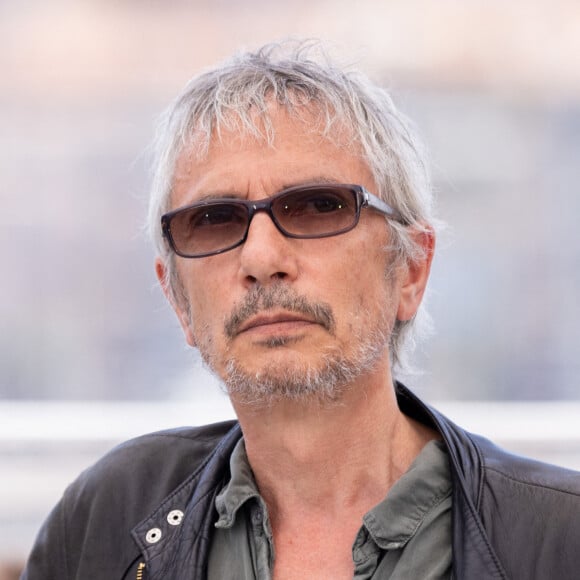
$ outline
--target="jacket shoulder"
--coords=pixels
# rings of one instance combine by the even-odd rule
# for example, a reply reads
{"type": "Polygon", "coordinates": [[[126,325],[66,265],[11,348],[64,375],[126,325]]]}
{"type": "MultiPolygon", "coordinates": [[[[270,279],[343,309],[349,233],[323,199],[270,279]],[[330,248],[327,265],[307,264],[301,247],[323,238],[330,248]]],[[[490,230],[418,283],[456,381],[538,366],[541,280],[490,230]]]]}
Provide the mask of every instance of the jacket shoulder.
{"type": "Polygon", "coordinates": [[[201,469],[226,435],[237,428],[234,420],[202,427],[173,429],[141,436],[117,446],[81,474],[69,487],[40,530],[23,578],[27,580],[46,578],[66,578],[88,577],[101,579],[122,578],[127,567],[139,556],[140,551],[130,536],[131,529],[135,526],[168,495],[186,479],[201,469]]]}
{"type": "Polygon", "coordinates": [[[509,578],[571,578],[580,565],[580,473],[506,452],[485,439],[477,436],[471,436],[481,455],[481,486],[478,509],[485,527],[505,568],[509,578]],[[520,554],[516,559],[513,554],[520,554]]]}
{"type": "Polygon", "coordinates": [[[574,497],[580,497],[580,472],[535,460],[508,452],[483,437],[470,434],[471,438],[478,449],[481,457],[482,467],[487,477],[493,480],[512,481],[514,484],[536,488],[540,491],[544,490],[549,497],[551,492],[557,494],[568,494],[574,497]]]}
{"type": "Polygon", "coordinates": [[[124,442],[114,448],[81,474],[78,481],[88,485],[94,478],[100,484],[112,478],[128,478],[147,477],[156,473],[155,482],[158,486],[160,477],[164,472],[168,478],[178,483],[192,472],[215,448],[223,438],[237,423],[233,420],[197,427],[184,427],[146,434],[124,442]]]}
{"type": "Polygon", "coordinates": [[[87,505],[100,506],[108,512],[119,510],[124,511],[124,519],[132,518],[135,525],[147,511],[155,506],[187,478],[201,468],[219,443],[236,424],[234,420],[200,427],[180,428],[147,434],[125,442],[112,449],[92,466],[85,470],[67,490],[63,498],[69,510],[85,509],[87,505]]]}

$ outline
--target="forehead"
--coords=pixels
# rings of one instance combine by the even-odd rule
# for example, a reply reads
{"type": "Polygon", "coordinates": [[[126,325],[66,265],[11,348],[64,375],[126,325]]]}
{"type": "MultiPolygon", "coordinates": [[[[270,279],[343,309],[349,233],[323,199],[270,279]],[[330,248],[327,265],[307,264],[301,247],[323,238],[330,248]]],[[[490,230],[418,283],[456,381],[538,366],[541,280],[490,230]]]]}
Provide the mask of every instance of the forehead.
{"type": "Polygon", "coordinates": [[[193,123],[193,129],[189,134],[179,137],[182,144],[181,158],[185,154],[195,161],[202,161],[218,152],[222,153],[228,150],[260,145],[266,148],[274,148],[289,137],[299,137],[306,140],[327,141],[341,147],[348,147],[358,153],[358,148],[355,144],[359,141],[356,137],[354,129],[334,115],[333,111],[322,105],[312,104],[299,106],[279,105],[270,98],[264,110],[233,111],[216,117],[211,124],[211,131],[202,130],[193,123]]]}
{"type": "Polygon", "coordinates": [[[210,194],[214,188],[227,193],[243,194],[255,188],[262,189],[265,194],[271,195],[285,186],[314,181],[318,178],[345,183],[359,183],[364,179],[364,184],[369,188],[370,171],[352,131],[339,122],[329,124],[324,115],[315,110],[305,109],[291,112],[285,109],[270,107],[267,116],[256,117],[253,127],[247,127],[233,119],[226,125],[215,127],[207,143],[197,141],[194,133],[192,142],[185,146],[178,157],[173,178],[172,207],[194,200],[199,192],[210,194]],[[189,191],[190,199],[183,195],[184,191],[189,191]]]}

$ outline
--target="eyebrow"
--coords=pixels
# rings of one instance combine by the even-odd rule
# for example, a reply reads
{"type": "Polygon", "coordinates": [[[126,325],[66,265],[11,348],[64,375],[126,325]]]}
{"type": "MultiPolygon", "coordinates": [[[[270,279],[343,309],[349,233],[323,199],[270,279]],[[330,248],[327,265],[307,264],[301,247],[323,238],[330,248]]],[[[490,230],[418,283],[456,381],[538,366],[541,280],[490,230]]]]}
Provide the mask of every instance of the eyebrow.
{"type": "Polygon", "coordinates": [[[294,187],[308,186],[315,185],[330,185],[334,184],[345,183],[344,182],[335,178],[331,178],[326,176],[316,176],[318,177],[309,178],[305,180],[296,181],[291,183],[286,183],[275,193],[278,193],[284,190],[294,187]]]}
{"type": "Polygon", "coordinates": [[[192,201],[193,204],[201,202],[212,201],[224,200],[229,199],[234,200],[241,199],[245,199],[245,196],[243,194],[233,193],[228,193],[228,194],[216,192],[217,193],[208,193],[201,196],[192,201]]]}
{"type": "MultiPolygon", "coordinates": [[[[342,181],[325,176],[317,176],[306,179],[297,181],[283,183],[281,187],[266,197],[271,197],[287,189],[298,187],[316,185],[328,185],[342,183],[342,181]]],[[[216,192],[209,192],[191,201],[193,203],[231,199],[247,199],[247,195],[236,192],[229,192],[227,193],[215,191],[216,192]]]]}

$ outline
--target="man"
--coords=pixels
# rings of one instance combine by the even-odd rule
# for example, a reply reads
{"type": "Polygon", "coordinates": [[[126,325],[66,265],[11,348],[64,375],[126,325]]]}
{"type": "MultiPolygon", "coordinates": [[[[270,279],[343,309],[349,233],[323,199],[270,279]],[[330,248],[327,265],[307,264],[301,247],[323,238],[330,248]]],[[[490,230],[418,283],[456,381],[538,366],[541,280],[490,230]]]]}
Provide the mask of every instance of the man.
{"type": "Polygon", "coordinates": [[[284,44],[242,54],[194,79],[170,109],[160,132],[158,165],[151,201],[151,228],[159,253],[155,270],[191,347],[198,347],[206,364],[224,381],[239,421],[148,435],[118,447],[83,475],[69,488],[41,531],[24,575],[26,579],[318,579],[577,579],[580,568],[580,475],[512,456],[451,423],[393,379],[393,369],[401,363],[426,286],[435,244],[430,188],[424,161],[410,130],[385,93],[362,76],[313,57],[313,46],[284,44]]]}

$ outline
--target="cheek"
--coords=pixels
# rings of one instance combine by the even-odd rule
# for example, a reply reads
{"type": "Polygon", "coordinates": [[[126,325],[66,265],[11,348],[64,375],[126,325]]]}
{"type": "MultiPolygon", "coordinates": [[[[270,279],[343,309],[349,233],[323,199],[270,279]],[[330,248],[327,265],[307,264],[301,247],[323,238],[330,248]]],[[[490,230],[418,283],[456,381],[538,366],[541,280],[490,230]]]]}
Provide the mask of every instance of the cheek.
{"type": "Polygon", "coordinates": [[[213,320],[214,323],[223,318],[223,313],[218,312],[218,305],[223,304],[218,288],[208,287],[201,288],[197,287],[190,294],[191,316],[194,326],[199,327],[200,325],[207,328],[213,320]]]}
{"type": "Polygon", "coordinates": [[[349,307],[353,312],[355,320],[362,324],[373,326],[381,320],[385,323],[389,320],[394,319],[398,300],[397,285],[387,273],[387,263],[383,254],[375,253],[364,260],[360,260],[357,264],[349,273],[349,279],[345,286],[349,283],[352,290],[349,307]]]}
{"type": "Polygon", "coordinates": [[[222,344],[225,339],[225,332],[224,328],[225,322],[233,311],[239,292],[236,292],[235,283],[227,265],[205,263],[198,273],[194,271],[190,273],[191,281],[188,287],[188,292],[191,308],[191,316],[192,330],[198,339],[210,339],[215,344],[222,344]]]}
{"type": "Polygon", "coordinates": [[[187,264],[188,268],[180,268],[178,272],[182,287],[183,293],[188,304],[190,319],[194,331],[198,331],[200,325],[206,326],[208,318],[216,316],[212,310],[220,301],[218,293],[219,288],[217,284],[208,283],[207,277],[204,273],[196,271],[195,264],[187,264]]]}
{"type": "MultiPolygon", "coordinates": [[[[383,272],[383,263],[376,254],[361,258],[360,253],[344,251],[337,262],[337,267],[333,269],[329,276],[319,282],[316,289],[318,295],[327,299],[332,305],[338,324],[344,324],[347,333],[359,332],[367,326],[375,324],[379,311],[383,312],[386,307],[387,286],[383,272]]],[[[319,264],[319,272],[323,272],[329,266],[328,262],[319,264]]]]}

